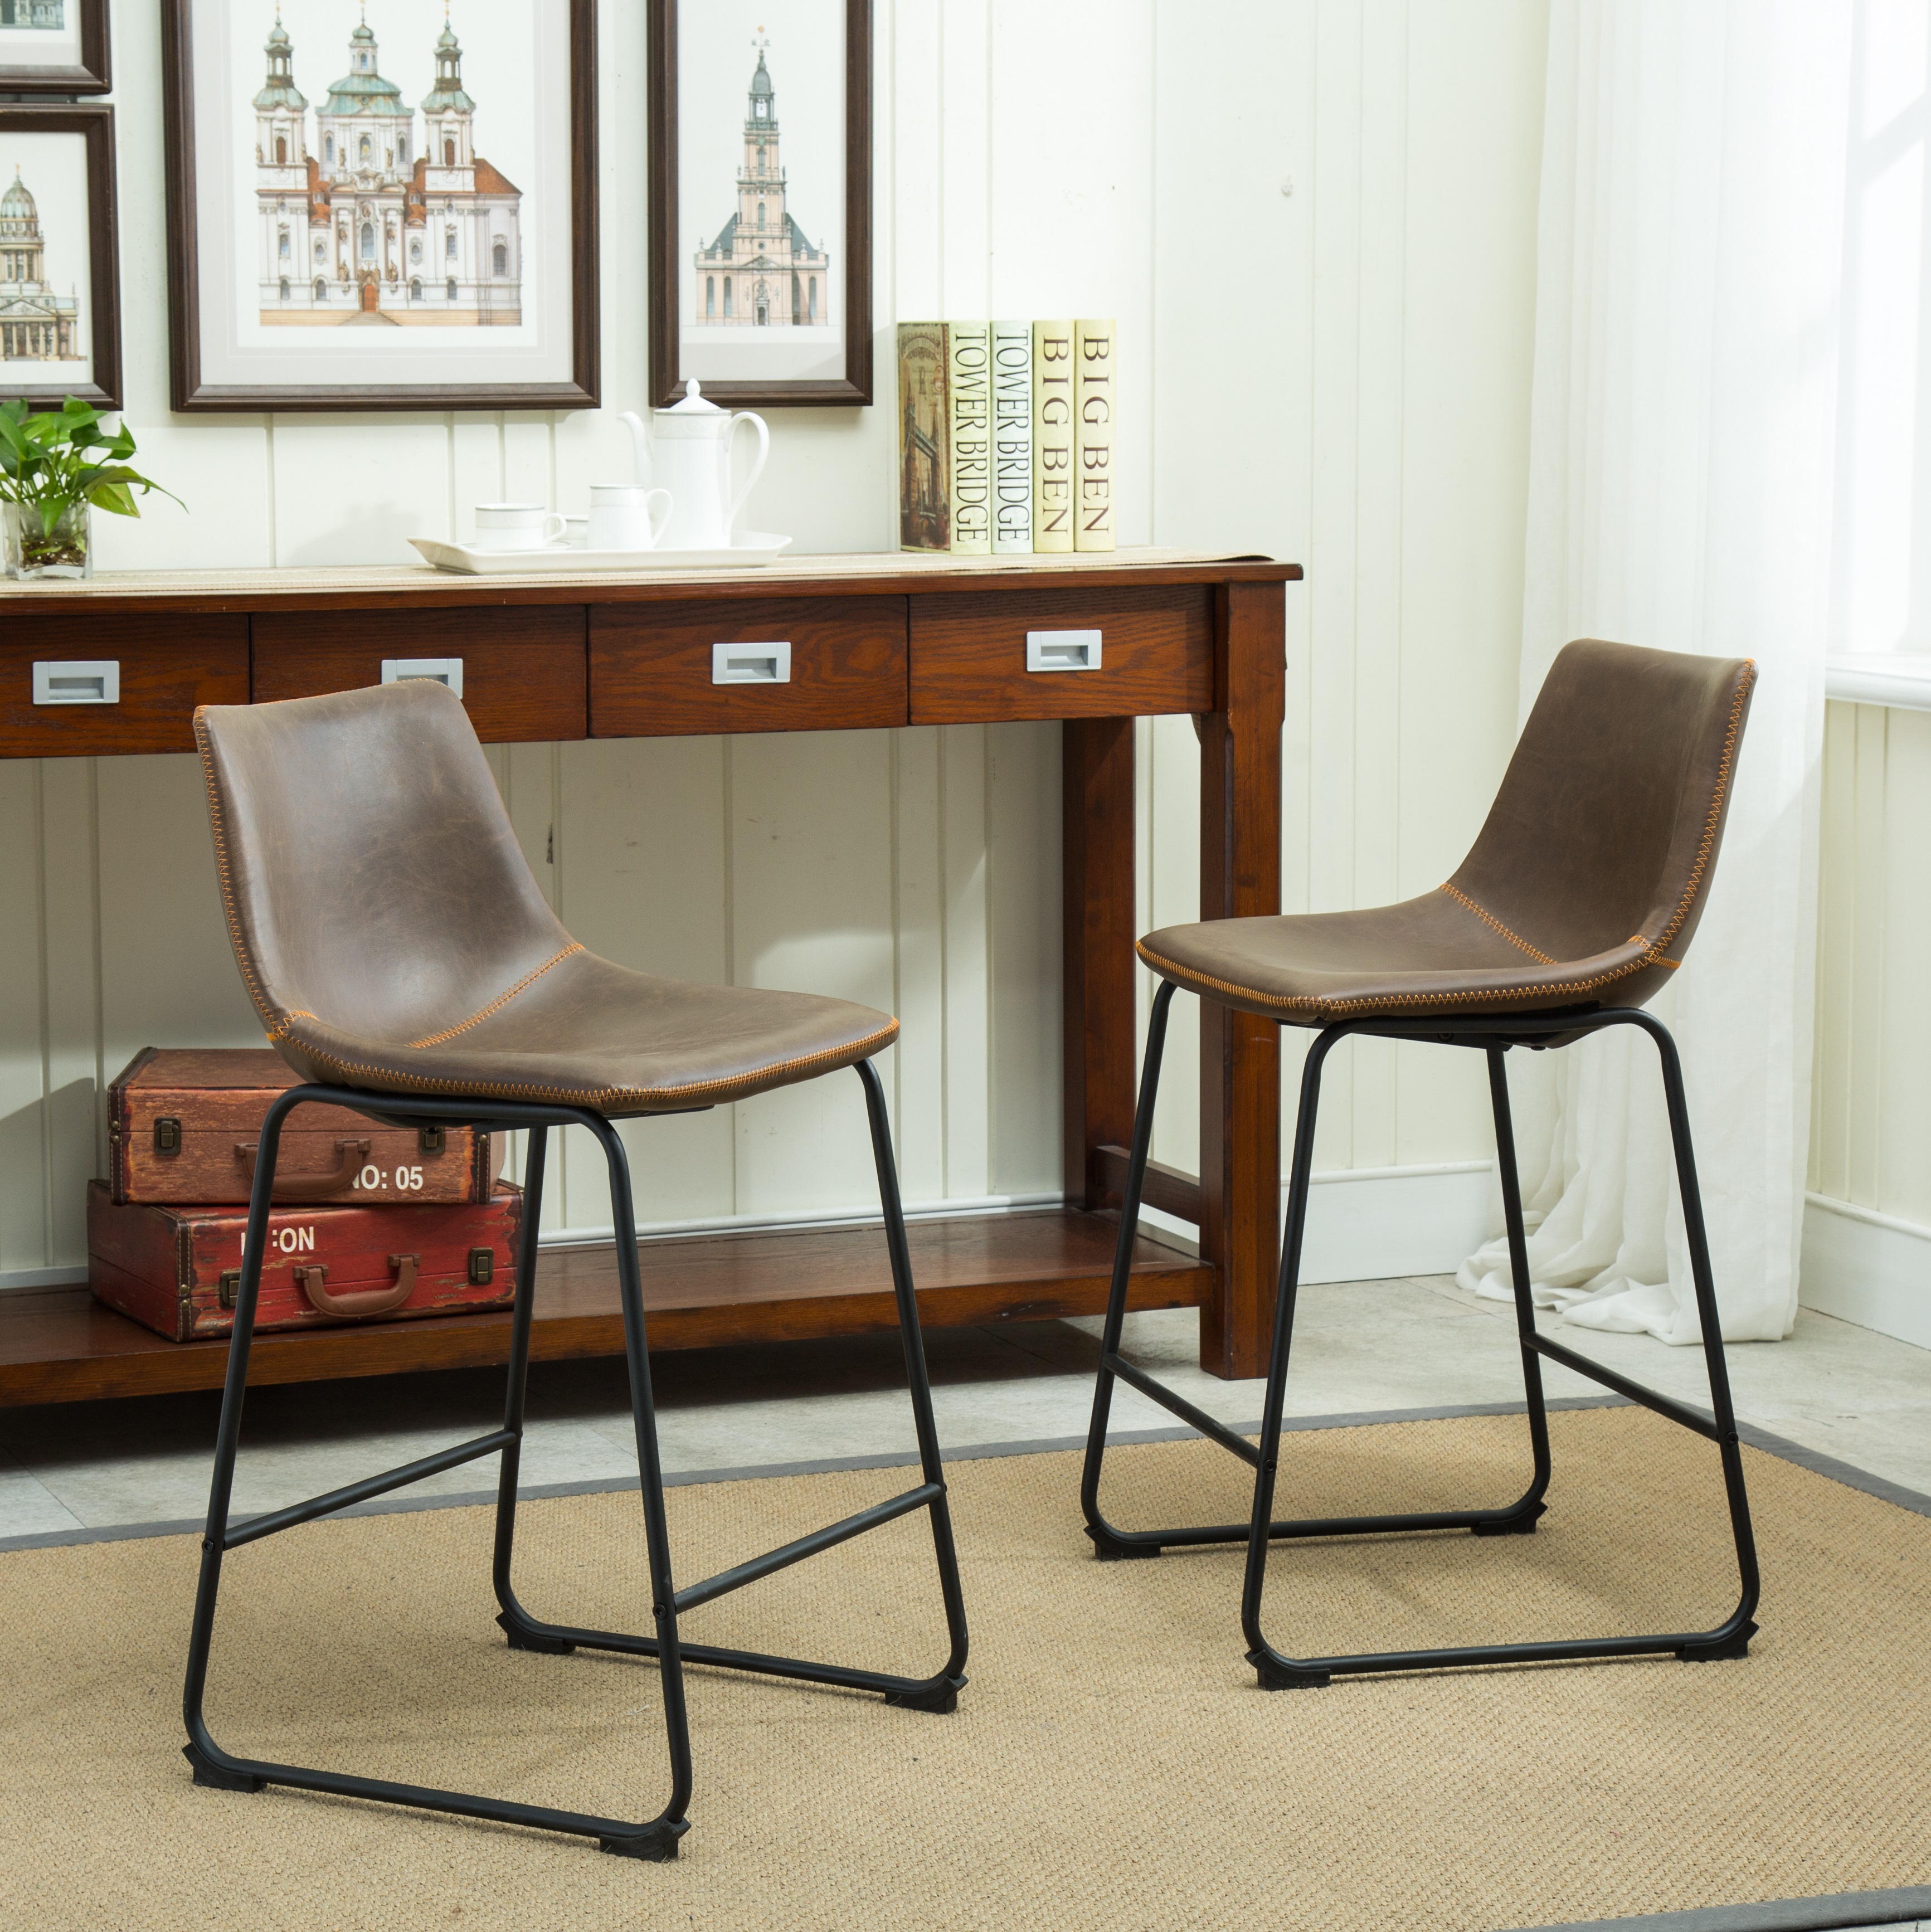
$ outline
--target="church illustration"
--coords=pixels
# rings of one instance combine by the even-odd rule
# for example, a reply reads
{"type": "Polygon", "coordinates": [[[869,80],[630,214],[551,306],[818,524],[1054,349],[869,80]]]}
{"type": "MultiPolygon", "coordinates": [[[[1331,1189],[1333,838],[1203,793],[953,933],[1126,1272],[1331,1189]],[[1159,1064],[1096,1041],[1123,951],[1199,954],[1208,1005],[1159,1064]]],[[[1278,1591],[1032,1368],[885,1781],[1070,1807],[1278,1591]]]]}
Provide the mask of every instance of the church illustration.
{"type": "Polygon", "coordinates": [[[737,208],[710,246],[697,252],[695,322],[716,326],[822,326],[830,321],[829,254],[813,246],[786,207],[787,178],[779,158],[779,130],[773,86],[766,67],[763,41],[750,86],[743,130],[743,161],[737,176],[737,208]]]}
{"type": "Polygon", "coordinates": [[[0,27],[29,28],[58,30],[64,28],[64,0],[0,0],[0,27]]]}
{"type": "Polygon", "coordinates": [[[292,45],[278,13],[265,44],[267,79],[253,99],[260,265],[259,316],[264,324],[514,325],[521,322],[520,191],[474,150],[474,103],[461,85],[461,48],[448,20],[434,44],[435,84],[421,104],[422,140],[398,86],[379,73],[376,39],[364,17],[349,37],[349,72],[332,84],[315,118],[319,153],[307,138],[307,102],[292,79],[292,45]]]}
{"type": "Polygon", "coordinates": [[[76,346],[79,304],[76,295],[58,295],[45,279],[43,239],[34,198],[22,182],[16,164],[15,179],[0,196],[0,362],[79,360],[80,352],[76,346]]]}

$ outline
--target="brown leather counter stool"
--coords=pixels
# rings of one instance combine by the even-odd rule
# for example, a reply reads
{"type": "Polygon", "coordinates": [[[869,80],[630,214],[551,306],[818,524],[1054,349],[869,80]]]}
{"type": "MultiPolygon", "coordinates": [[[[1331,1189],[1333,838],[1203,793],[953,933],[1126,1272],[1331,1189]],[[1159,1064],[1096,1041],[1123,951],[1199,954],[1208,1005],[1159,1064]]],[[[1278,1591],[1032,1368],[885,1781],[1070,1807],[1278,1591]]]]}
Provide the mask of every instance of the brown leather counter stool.
{"type": "Polygon", "coordinates": [[[656,1861],[675,1857],[693,1782],[682,1672],[685,1660],[883,1694],[887,1702],[949,1712],[964,1682],[967,1630],[883,1096],[871,1058],[892,1043],[898,1024],[889,1015],[829,998],[678,982],[631,971],[589,954],[557,922],[529,871],[461,702],[438,683],[415,682],[261,706],[205,707],[196,713],[225,911],[238,966],[271,1041],[309,1082],[277,1098],[262,1132],[221,1412],[183,1704],[196,1783],[243,1791],[280,1784],[595,1837],[605,1850],[656,1861]],[[852,1067],[865,1090],[922,1473],[917,1486],[709,1579],[676,1586],[666,1522],[628,1166],[614,1119],[694,1111],[852,1067]],[[667,1732],[670,1795],[655,1817],[634,1822],[232,1756],[214,1744],[202,1710],[223,1556],[239,1546],[489,1454],[500,1455],[493,1584],[511,1648],[553,1653],[597,1648],[658,1659],[667,1732]],[[504,1424],[500,1430],[384,1474],[230,1526],[230,1496],[280,1134],[287,1113],[307,1100],[349,1106],[388,1124],[529,1132],[504,1424]],[[520,1605],[511,1584],[515,1507],[548,1130],[574,1124],[595,1136],[607,1160],[652,1600],[652,1635],[577,1629],[541,1621],[520,1605]],[[850,1538],[920,1509],[928,1512],[949,1638],[946,1662],[925,1679],[680,1642],[682,1613],[850,1538]]]}
{"type": "Polygon", "coordinates": [[[1678,1056],[1666,1028],[1641,1009],[1680,963],[1696,924],[1717,854],[1756,671],[1753,664],[1584,640],[1567,645],[1553,663],[1477,843],[1454,877],[1432,894],[1387,908],[1304,916],[1231,919],[1166,928],[1141,940],[1138,955],[1162,980],[1153,1002],[1081,1493],[1088,1533],[1102,1560],[1158,1556],[1163,1547],[1246,1542],[1242,1627],[1262,1688],[1323,1686],[1336,1674],[1670,1653],[1696,1661],[1746,1654],[1759,1580],[1678,1056]],[[1276,1521],[1273,1510],[1321,1068],[1333,1046],[1352,1034],[1480,1049],[1487,1058],[1534,1466],[1529,1488],[1506,1508],[1276,1521]],[[1717,1443],[1741,1580],[1738,1607],[1709,1631],[1311,1658],[1285,1654],[1264,1635],[1260,1610],[1272,1540],[1465,1528],[1478,1535],[1533,1533],[1550,1476],[1550,1452],[1539,1365],[1546,1356],[1717,1443]],[[1282,1024],[1318,1029],[1303,1074],[1264,1418],[1258,1448],[1120,1358],[1122,1324],[1169,1005],[1178,988],[1282,1024]],[[1510,1048],[1548,1048],[1623,1024],[1643,1028],[1660,1056],[1714,1420],[1541,1336],[1535,1328],[1504,1060],[1510,1048]],[[1248,1523],[1129,1532],[1101,1514],[1099,1494],[1112,1386],[1124,1381],[1255,1468],[1252,1516],[1248,1523]]]}

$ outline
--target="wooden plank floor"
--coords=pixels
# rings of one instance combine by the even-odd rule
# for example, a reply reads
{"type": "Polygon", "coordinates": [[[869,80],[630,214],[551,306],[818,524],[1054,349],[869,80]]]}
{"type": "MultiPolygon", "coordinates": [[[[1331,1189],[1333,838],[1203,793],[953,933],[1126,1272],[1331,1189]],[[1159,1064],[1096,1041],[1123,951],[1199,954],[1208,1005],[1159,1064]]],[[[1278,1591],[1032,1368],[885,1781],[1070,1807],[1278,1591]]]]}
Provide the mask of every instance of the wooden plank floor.
{"type": "MultiPolygon", "coordinates": [[[[896,1326],[889,1263],[881,1229],[870,1226],[646,1242],[640,1248],[649,1340],[654,1350],[860,1334],[896,1326]]],[[[931,1327],[1099,1313],[1105,1306],[1117,1219],[1065,1210],[913,1222],[907,1231],[922,1321],[931,1327]]],[[[0,1295],[0,1406],[218,1388],[226,1372],[226,1340],[172,1343],[93,1301],[84,1286],[0,1295]]],[[[311,1381],[499,1364],[507,1359],[510,1319],[505,1311],[257,1334],[250,1357],[250,1384],[311,1381]]],[[[621,1354],[622,1332],[612,1248],[551,1250],[540,1258],[532,1358],[551,1360],[621,1354]]],[[[1130,1306],[1147,1309],[1200,1305],[1212,1290],[1210,1266],[1143,1232],[1136,1246],[1130,1306]]]]}

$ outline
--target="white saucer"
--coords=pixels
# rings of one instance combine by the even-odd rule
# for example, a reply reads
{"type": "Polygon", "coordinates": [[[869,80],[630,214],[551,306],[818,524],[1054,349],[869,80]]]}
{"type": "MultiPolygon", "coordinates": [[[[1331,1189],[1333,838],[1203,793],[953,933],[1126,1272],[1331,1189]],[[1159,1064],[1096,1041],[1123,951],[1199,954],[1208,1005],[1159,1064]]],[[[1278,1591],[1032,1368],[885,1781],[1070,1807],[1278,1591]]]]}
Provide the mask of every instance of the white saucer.
{"type": "Polygon", "coordinates": [[[622,551],[592,550],[558,544],[525,550],[486,550],[421,537],[407,539],[427,562],[439,569],[463,574],[577,574],[746,568],[771,563],[792,539],[766,532],[745,532],[742,542],[727,548],[622,551]]]}

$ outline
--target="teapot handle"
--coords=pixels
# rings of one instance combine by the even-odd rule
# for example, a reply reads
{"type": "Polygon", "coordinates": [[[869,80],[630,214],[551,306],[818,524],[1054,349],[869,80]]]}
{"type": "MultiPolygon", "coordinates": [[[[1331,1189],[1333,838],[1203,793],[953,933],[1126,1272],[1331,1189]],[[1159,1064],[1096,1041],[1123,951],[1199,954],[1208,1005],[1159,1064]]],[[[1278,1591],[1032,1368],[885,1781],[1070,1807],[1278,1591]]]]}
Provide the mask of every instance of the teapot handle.
{"type": "Polygon", "coordinates": [[[736,432],[739,425],[748,423],[755,428],[759,441],[758,454],[747,478],[731,497],[725,518],[725,540],[728,544],[738,513],[760,476],[768,458],[769,446],[769,427],[760,416],[747,412],[736,414],[733,419],[730,442],[727,445],[728,462],[730,452],[734,451],[736,432]]]}

